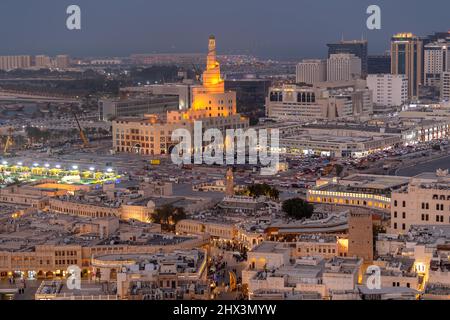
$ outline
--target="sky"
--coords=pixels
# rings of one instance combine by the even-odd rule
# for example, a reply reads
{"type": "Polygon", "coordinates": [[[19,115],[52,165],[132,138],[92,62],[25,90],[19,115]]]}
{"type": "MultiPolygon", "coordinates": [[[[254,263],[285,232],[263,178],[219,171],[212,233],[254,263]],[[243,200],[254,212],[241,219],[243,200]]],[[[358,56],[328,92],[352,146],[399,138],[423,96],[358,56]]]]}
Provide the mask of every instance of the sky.
{"type": "Polygon", "coordinates": [[[382,53],[388,49],[390,37],[396,32],[412,32],[418,35],[427,35],[437,31],[450,31],[450,0],[444,0],[220,0],[5,0],[0,0],[0,55],[21,54],[68,54],[79,57],[88,56],[127,56],[133,53],[201,53],[206,51],[208,35],[216,35],[219,54],[250,54],[263,58],[271,58],[283,60],[297,60],[302,58],[325,57],[327,50],[326,43],[343,39],[369,39],[369,54],[382,53]],[[66,26],[66,8],[74,3],[81,8],[81,30],[68,30],[66,26]],[[366,28],[367,7],[373,3],[381,7],[381,30],[370,30],[366,28]]]}

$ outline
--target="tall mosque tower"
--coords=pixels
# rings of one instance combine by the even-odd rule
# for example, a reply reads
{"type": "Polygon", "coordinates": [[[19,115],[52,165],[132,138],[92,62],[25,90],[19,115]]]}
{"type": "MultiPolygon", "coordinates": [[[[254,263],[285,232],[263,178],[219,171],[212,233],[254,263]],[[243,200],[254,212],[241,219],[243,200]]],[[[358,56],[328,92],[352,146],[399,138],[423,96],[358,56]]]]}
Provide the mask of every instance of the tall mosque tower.
{"type": "Polygon", "coordinates": [[[214,36],[210,36],[208,43],[208,53],[206,61],[206,69],[203,73],[202,78],[202,86],[193,88],[193,95],[192,110],[197,111],[202,110],[206,117],[225,117],[236,114],[236,92],[225,91],[224,80],[221,78],[220,65],[216,57],[216,40],[214,36]]]}
{"type": "Polygon", "coordinates": [[[225,192],[226,196],[233,196],[234,194],[234,178],[233,171],[232,167],[229,167],[226,172],[226,177],[225,192]]]}
{"type": "Polygon", "coordinates": [[[208,52],[206,65],[206,69],[203,73],[203,88],[210,93],[224,93],[225,89],[224,88],[224,82],[221,78],[220,69],[220,65],[216,58],[216,41],[214,36],[210,36],[208,44],[208,52]]]}
{"type": "Polygon", "coordinates": [[[172,141],[172,134],[175,129],[183,128],[194,134],[195,123],[200,122],[204,131],[210,128],[218,129],[225,135],[228,129],[245,129],[249,127],[249,119],[237,113],[236,108],[236,92],[225,90],[224,81],[221,77],[220,66],[216,56],[216,40],[214,36],[210,36],[208,40],[208,52],[206,60],[206,68],[202,76],[202,84],[192,88],[191,108],[186,110],[177,110],[167,111],[165,117],[158,114],[147,114],[144,118],[128,119],[118,119],[113,122],[113,131],[123,133],[132,130],[136,133],[132,135],[121,134],[113,135],[113,148],[118,152],[137,152],[141,154],[152,155],[169,154],[178,141],[172,141]],[[155,140],[159,143],[149,143],[155,140]]]}

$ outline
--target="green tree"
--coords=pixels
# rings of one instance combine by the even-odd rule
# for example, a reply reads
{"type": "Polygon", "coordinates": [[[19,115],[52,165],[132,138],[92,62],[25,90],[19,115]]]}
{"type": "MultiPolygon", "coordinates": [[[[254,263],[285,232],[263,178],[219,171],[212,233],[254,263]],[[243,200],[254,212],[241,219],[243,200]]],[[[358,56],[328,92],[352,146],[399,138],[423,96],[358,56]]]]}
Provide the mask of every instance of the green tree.
{"type": "Polygon", "coordinates": [[[250,196],[254,197],[265,196],[270,198],[271,199],[277,200],[279,197],[279,190],[278,190],[274,187],[272,187],[265,183],[261,184],[253,184],[247,187],[247,191],[246,193],[250,196]]]}
{"type": "Polygon", "coordinates": [[[300,198],[294,198],[286,200],[285,200],[282,205],[282,209],[287,215],[288,216],[297,219],[309,218],[312,216],[314,209],[313,205],[312,205],[306,201],[300,198]]]}
{"type": "Polygon", "coordinates": [[[175,224],[179,221],[186,218],[186,214],[184,208],[180,207],[175,207],[169,204],[166,204],[161,207],[156,209],[152,215],[153,221],[162,225],[164,229],[172,229],[175,224]]]}

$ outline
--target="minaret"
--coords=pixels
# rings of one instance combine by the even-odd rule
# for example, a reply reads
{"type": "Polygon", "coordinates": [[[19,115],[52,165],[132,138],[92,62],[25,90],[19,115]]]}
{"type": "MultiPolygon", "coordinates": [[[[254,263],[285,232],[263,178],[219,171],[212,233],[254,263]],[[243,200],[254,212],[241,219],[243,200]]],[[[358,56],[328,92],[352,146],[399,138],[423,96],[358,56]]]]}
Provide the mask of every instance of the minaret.
{"type": "Polygon", "coordinates": [[[212,34],[209,38],[208,46],[207,65],[206,67],[208,71],[209,70],[218,67],[218,64],[216,58],[216,41],[214,36],[212,34]]]}
{"type": "Polygon", "coordinates": [[[216,41],[214,36],[210,36],[208,44],[208,52],[206,64],[206,69],[203,74],[203,88],[212,93],[224,93],[224,82],[221,78],[220,69],[220,65],[216,58],[216,41]]]}
{"type": "Polygon", "coordinates": [[[226,187],[225,192],[226,196],[233,196],[234,194],[234,178],[232,166],[227,169],[226,176],[226,187]]]}

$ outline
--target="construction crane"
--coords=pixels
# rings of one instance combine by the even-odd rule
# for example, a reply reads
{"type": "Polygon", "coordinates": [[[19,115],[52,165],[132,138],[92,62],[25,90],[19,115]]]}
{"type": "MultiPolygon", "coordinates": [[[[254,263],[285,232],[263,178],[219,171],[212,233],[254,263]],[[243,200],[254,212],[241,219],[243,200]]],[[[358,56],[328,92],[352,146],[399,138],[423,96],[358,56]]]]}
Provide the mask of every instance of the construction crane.
{"type": "Polygon", "coordinates": [[[88,148],[89,146],[89,142],[81,126],[77,116],[75,112],[73,112],[73,114],[77,124],[80,136],[83,143],[83,147],[85,148],[88,148]]]}
{"type": "Polygon", "coordinates": [[[192,64],[194,72],[195,72],[195,79],[196,81],[200,81],[201,73],[201,72],[198,67],[194,64],[192,64]]]}
{"type": "Polygon", "coordinates": [[[8,151],[9,147],[13,145],[13,131],[15,131],[11,128],[8,129],[8,134],[7,138],[3,151],[4,155],[9,155],[8,151]]]}

